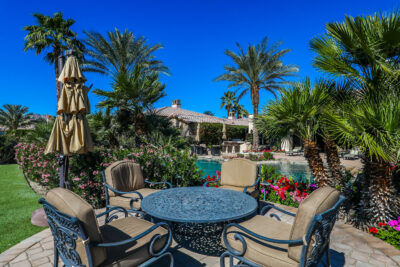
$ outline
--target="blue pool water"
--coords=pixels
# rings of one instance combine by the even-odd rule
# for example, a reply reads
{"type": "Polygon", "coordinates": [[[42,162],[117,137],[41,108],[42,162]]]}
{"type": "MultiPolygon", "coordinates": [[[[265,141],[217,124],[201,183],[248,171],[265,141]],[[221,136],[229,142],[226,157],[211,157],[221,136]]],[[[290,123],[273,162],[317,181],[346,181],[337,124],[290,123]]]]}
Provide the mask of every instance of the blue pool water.
{"type": "MultiPolygon", "coordinates": [[[[265,164],[275,167],[277,171],[284,175],[293,177],[296,181],[308,180],[312,179],[312,175],[309,169],[307,164],[294,162],[284,162],[279,161],[275,162],[265,164]]],[[[210,175],[210,176],[215,175],[217,170],[221,172],[221,162],[214,160],[207,160],[201,159],[196,162],[196,164],[203,172],[205,176],[210,175]]]]}

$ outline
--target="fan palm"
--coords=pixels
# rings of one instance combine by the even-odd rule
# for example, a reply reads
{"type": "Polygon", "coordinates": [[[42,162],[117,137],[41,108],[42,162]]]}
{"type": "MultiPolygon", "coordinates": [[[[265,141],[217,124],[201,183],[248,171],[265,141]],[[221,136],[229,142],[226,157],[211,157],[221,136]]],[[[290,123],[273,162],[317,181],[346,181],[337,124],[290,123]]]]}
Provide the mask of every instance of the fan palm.
{"type": "MultiPolygon", "coordinates": [[[[268,38],[264,38],[260,44],[254,45],[249,44],[246,52],[239,43],[237,45],[240,53],[236,53],[230,50],[226,50],[225,54],[233,60],[234,65],[225,65],[225,73],[216,78],[215,81],[230,81],[229,88],[236,87],[237,91],[241,91],[237,98],[240,99],[250,91],[254,117],[258,116],[259,104],[259,90],[265,90],[275,95],[275,92],[280,90],[282,85],[286,83],[285,78],[298,71],[297,67],[293,65],[284,65],[281,58],[291,50],[287,49],[279,49],[280,43],[276,43],[268,47],[268,38]]],[[[258,128],[253,128],[253,146],[258,147],[258,128]]]]}
{"type": "Polygon", "coordinates": [[[370,16],[346,17],[344,22],[327,23],[327,33],[312,40],[311,47],[317,54],[314,59],[314,65],[321,70],[330,74],[335,77],[345,79],[353,83],[357,96],[357,102],[347,106],[348,112],[332,116],[331,131],[336,135],[350,137],[349,132],[353,133],[353,144],[360,146],[365,155],[364,174],[362,197],[364,207],[367,211],[372,222],[376,222],[380,219],[388,219],[398,208],[397,204],[391,206],[389,198],[396,198],[392,186],[388,162],[393,159],[389,150],[396,147],[388,138],[394,138],[396,125],[390,121],[396,115],[394,109],[395,103],[387,103],[399,97],[399,81],[400,21],[400,14],[396,12],[388,15],[376,14],[370,16]],[[388,118],[383,116],[383,112],[387,113],[388,118]],[[389,143],[392,148],[386,147],[389,143]]]}
{"type": "Polygon", "coordinates": [[[364,170],[366,176],[364,187],[370,192],[364,192],[364,207],[368,213],[369,220],[374,223],[385,221],[395,217],[399,209],[399,205],[393,184],[392,177],[391,162],[397,161],[398,152],[400,147],[400,98],[378,98],[369,97],[359,101],[345,104],[342,108],[342,114],[328,114],[326,117],[326,123],[331,134],[343,143],[347,143],[360,147],[365,155],[364,159],[365,163],[364,170]]]}
{"type": "Polygon", "coordinates": [[[231,111],[236,104],[237,100],[237,97],[236,97],[234,92],[228,91],[226,92],[225,92],[223,97],[221,97],[221,108],[225,107],[225,108],[227,111],[227,116],[229,117],[231,111]]]}
{"type": "Polygon", "coordinates": [[[102,107],[117,110],[117,114],[122,120],[121,122],[128,126],[129,122],[128,118],[132,114],[137,133],[138,132],[142,132],[145,126],[144,123],[145,118],[143,112],[152,108],[153,104],[165,95],[165,85],[159,81],[157,72],[147,73],[149,72],[144,73],[141,65],[137,65],[133,72],[124,72],[118,73],[114,79],[112,91],[106,91],[98,89],[94,90],[95,94],[102,96],[105,99],[99,102],[99,106],[102,107]]]}
{"type": "Polygon", "coordinates": [[[320,128],[320,117],[323,110],[329,102],[329,95],[324,87],[325,83],[319,82],[312,86],[310,80],[306,79],[305,81],[296,83],[288,87],[281,91],[281,98],[270,101],[265,107],[263,113],[256,120],[256,127],[260,129],[261,133],[268,138],[281,138],[286,137],[288,133],[296,135],[303,140],[305,151],[305,156],[316,181],[320,186],[329,184],[329,180],[321,159],[316,141],[316,137],[320,128]]]}
{"type": "MultiPolygon", "coordinates": [[[[36,25],[29,25],[24,27],[23,29],[28,32],[25,38],[24,51],[30,50],[34,50],[37,56],[38,54],[45,53],[44,59],[51,64],[54,64],[56,80],[58,77],[59,71],[57,61],[59,56],[61,56],[64,51],[68,49],[73,49],[80,54],[83,50],[83,45],[77,38],[77,34],[69,28],[76,22],[72,19],[64,19],[62,12],[53,13],[53,17],[37,13],[33,14],[36,20],[36,25]]],[[[57,88],[57,100],[59,96],[59,91],[57,88]]],[[[58,89],[58,81],[56,85],[58,89]]]]}
{"type": "Polygon", "coordinates": [[[241,118],[248,117],[249,113],[244,107],[244,106],[240,104],[237,102],[235,102],[235,104],[233,108],[232,107],[232,112],[235,114],[237,119],[241,118]]]}
{"type": "Polygon", "coordinates": [[[162,48],[162,44],[150,45],[144,37],[135,37],[133,33],[127,30],[121,32],[117,29],[113,32],[108,32],[106,37],[96,32],[84,32],[87,36],[85,43],[87,47],[86,51],[85,51],[88,57],[82,67],[83,71],[89,71],[109,75],[113,77],[117,76],[120,73],[125,73],[132,72],[138,64],[142,65],[143,71],[168,73],[168,68],[164,66],[162,61],[156,60],[154,53],[162,48]]]}
{"type": "Polygon", "coordinates": [[[31,121],[31,113],[28,113],[28,108],[24,106],[19,105],[15,105],[5,104],[4,106],[3,104],[3,109],[0,108],[0,125],[4,126],[9,130],[17,130],[18,128],[30,125],[31,121]]]}

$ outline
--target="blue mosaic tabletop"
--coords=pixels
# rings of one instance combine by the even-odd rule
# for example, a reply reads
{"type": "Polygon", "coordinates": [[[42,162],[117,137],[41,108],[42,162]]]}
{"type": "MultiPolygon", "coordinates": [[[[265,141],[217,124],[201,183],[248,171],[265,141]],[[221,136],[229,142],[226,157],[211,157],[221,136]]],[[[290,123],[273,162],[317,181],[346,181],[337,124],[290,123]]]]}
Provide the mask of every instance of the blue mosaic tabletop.
{"type": "Polygon", "coordinates": [[[255,199],[245,193],[219,188],[195,187],[184,187],[182,188],[176,188],[161,190],[151,194],[143,199],[141,203],[142,210],[148,214],[156,218],[168,221],[186,223],[210,223],[223,222],[243,218],[257,211],[257,203],[255,199]]]}

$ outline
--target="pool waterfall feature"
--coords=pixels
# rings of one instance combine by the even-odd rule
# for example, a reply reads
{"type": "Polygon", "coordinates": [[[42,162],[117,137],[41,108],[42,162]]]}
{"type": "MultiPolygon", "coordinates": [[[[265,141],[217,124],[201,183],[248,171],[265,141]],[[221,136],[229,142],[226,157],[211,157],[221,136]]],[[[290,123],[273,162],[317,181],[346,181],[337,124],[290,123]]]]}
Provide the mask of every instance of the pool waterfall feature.
{"type": "MultiPolygon", "coordinates": [[[[303,162],[281,161],[265,161],[259,164],[265,165],[272,166],[276,168],[278,172],[289,177],[293,177],[296,181],[313,180],[312,174],[309,168],[307,163],[303,162]]],[[[221,171],[221,164],[223,161],[212,159],[198,159],[196,164],[203,172],[205,176],[211,175],[216,175],[216,170],[221,171]]]]}

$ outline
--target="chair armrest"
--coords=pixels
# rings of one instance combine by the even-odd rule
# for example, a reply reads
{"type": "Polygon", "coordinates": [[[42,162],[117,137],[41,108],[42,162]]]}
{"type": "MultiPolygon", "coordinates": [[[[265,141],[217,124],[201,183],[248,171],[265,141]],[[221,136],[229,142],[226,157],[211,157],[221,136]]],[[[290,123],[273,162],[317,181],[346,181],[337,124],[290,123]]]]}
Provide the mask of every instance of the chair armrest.
{"type": "MultiPolygon", "coordinates": [[[[119,191],[115,189],[109,185],[105,183],[104,186],[111,191],[113,191],[115,193],[122,195],[132,193],[137,194],[140,200],[141,199],[142,201],[143,197],[142,194],[136,191],[131,191],[125,192],[119,191]]],[[[134,199],[132,197],[128,197],[124,196],[126,198],[130,198],[134,199]]]]}
{"type": "Polygon", "coordinates": [[[114,211],[117,210],[124,213],[126,218],[127,216],[128,218],[128,213],[126,209],[122,207],[116,206],[117,207],[113,207],[101,213],[96,215],[96,218],[102,217],[103,216],[109,214],[109,213],[114,211]]]}
{"type": "MultiPolygon", "coordinates": [[[[236,223],[232,223],[225,226],[225,227],[222,234],[223,240],[228,250],[228,251],[237,256],[242,256],[246,253],[247,246],[246,242],[243,236],[247,237],[253,240],[256,239],[272,243],[281,244],[303,244],[303,239],[289,240],[274,239],[259,235],[240,225],[236,223]],[[227,232],[230,227],[235,227],[239,229],[244,232],[234,231],[228,233],[234,233],[234,236],[235,240],[239,240],[242,244],[242,250],[240,251],[237,250],[230,246],[230,245],[227,239],[227,232]]],[[[257,242],[260,244],[267,247],[271,245],[266,244],[262,242],[257,242]]]]}
{"type": "Polygon", "coordinates": [[[243,192],[246,193],[248,188],[251,187],[256,186],[260,181],[260,177],[258,177],[255,182],[255,183],[251,185],[247,185],[244,189],[243,192]]]}
{"type": "Polygon", "coordinates": [[[168,233],[168,238],[166,243],[162,249],[159,252],[155,253],[153,248],[156,241],[159,239],[163,238],[165,235],[156,234],[151,238],[150,243],[149,249],[150,255],[154,256],[158,256],[162,254],[167,250],[171,243],[172,239],[172,233],[168,224],[164,222],[160,222],[152,226],[143,232],[135,236],[128,239],[110,243],[101,243],[93,242],[90,244],[96,247],[112,247],[121,246],[132,243],[140,239],[149,234],[155,230],[160,227],[163,227],[167,229],[168,233]]]}
{"type": "Polygon", "coordinates": [[[172,184],[169,182],[165,181],[157,182],[153,182],[146,180],[145,179],[145,183],[152,184],[166,184],[170,187],[168,188],[173,188],[172,184]]]}
{"type": "MultiPolygon", "coordinates": [[[[279,211],[283,213],[291,216],[294,217],[297,215],[293,213],[292,213],[277,207],[271,204],[269,204],[267,205],[261,209],[260,214],[264,216],[266,212],[267,212],[271,209],[274,209],[279,211]]],[[[278,220],[280,220],[279,216],[278,216],[275,214],[271,214],[270,217],[278,217],[278,220]]]]}

